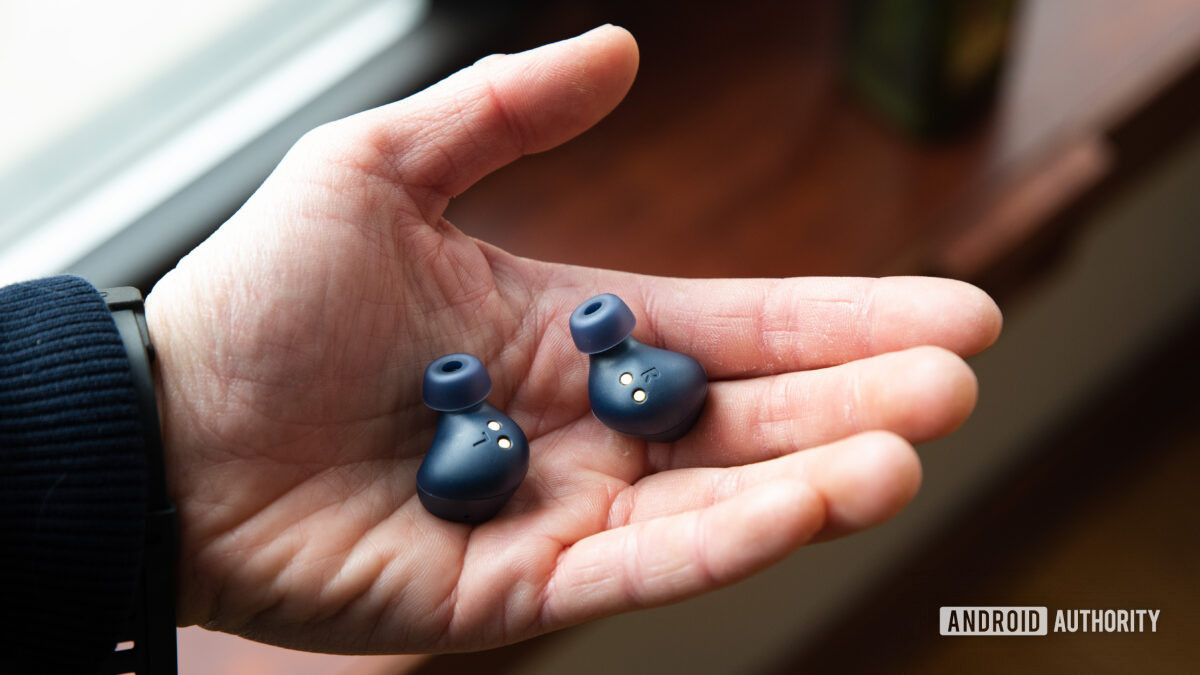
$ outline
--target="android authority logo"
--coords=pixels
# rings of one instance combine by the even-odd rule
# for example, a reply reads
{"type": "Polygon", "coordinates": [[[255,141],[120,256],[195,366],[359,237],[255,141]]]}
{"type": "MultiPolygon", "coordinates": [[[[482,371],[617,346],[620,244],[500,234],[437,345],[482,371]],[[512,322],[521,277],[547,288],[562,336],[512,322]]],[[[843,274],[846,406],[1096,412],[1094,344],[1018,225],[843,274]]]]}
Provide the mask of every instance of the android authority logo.
{"type": "Polygon", "coordinates": [[[1048,609],[1044,607],[958,607],[942,606],[939,612],[939,634],[946,636],[1044,636],[1050,633],[1105,633],[1156,632],[1160,609],[1056,609],[1052,625],[1048,620],[1048,609]]]}

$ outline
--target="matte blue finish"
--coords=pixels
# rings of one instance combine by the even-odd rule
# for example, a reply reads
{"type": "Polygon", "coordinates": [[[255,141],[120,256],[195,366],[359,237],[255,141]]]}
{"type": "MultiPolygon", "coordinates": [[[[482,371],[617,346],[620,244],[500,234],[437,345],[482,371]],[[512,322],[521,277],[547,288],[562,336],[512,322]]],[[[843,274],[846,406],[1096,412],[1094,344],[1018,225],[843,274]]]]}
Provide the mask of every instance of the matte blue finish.
{"type": "Polygon", "coordinates": [[[486,369],[478,358],[473,355],[464,353],[455,353],[443,356],[432,362],[425,371],[422,393],[425,404],[438,412],[453,412],[468,409],[484,401],[491,391],[492,383],[486,369]]]}
{"type": "Polygon", "coordinates": [[[525,434],[513,420],[483,400],[463,409],[456,404],[491,390],[490,378],[477,358],[467,354],[453,354],[435,360],[426,370],[423,392],[427,404],[436,409],[435,404],[454,409],[440,412],[434,439],[417,473],[418,497],[429,512],[443,519],[465,523],[480,523],[496,515],[519,486],[528,471],[529,447],[525,434]],[[444,365],[457,361],[461,366],[445,371],[444,365]],[[443,377],[464,370],[469,371],[467,376],[443,377]],[[508,439],[511,447],[501,448],[501,438],[508,439]],[[499,429],[489,429],[488,422],[498,423],[499,429]]]}
{"type": "Polygon", "coordinates": [[[694,359],[683,354],[646,345],[629,336],[633,326],[633,314],[620,298],[611,294],[603,294],[584,301],[571,315],[572,336],[580,350],[590,354],[589,395],[594,416],[607,426],[622,433],[651,441],[668,442],[679,439],[692,428],[703,410],[707,392],[707,376],[702,366],[694,359]],[[634,399],[637,391],[645,393],[643,401],[634,399]],[[587,351],[603,344],[608,346],[594,352],[587,351]],[[624,385],[621,380],[626,373],[630,382],[624,385]]]}
{"type": "Polygon", "coordinates": [[[620,298],[612,294],[600,294],[586,300],[575,309],[570,318],[570,327],[572,336],[578,349],[585,354],[593,354],[607,350],[617,345],[631,333],[636,324],[636,320],[632,312],[620,298]]]}

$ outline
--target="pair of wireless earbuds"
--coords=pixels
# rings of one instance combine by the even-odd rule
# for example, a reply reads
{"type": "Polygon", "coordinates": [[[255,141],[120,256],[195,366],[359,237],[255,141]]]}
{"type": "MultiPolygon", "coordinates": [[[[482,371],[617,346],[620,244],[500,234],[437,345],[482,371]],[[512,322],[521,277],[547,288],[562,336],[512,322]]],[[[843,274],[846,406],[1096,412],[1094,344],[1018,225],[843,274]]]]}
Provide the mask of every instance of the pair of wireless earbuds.
{"type": "MultiPolygon", "coordinates": [[[[425,404],[439,413],[436,435],[417,475],[418,496],[431,514],[455,522],[480,523],[496,515],[522,482],[529,465],[529,446],[525,434],[512,419],[485,401],[493,386],[486,369],[476,356],[458,352],[437,358],[425,371],[422,394],[425,404]]],[[[630,335],[637,321],[628,306],[617,295],[600,294],[582,302],[570,316],[570,330],[577,348],[590,358],[588,389],[593,414],[603,423],[616,431],[650,441],[667,442],[679,439],[695,425],[705,403],[708,379],[702,366],[690,356],[642,344],[630,335]]]]}

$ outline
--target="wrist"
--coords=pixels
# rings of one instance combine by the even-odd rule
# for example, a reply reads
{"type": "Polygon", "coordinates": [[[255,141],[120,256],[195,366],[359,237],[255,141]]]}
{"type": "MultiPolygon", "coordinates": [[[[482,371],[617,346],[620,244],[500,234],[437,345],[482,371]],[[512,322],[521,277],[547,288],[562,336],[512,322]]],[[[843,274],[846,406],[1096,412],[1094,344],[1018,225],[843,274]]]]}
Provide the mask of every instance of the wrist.
{"type": "Polygon", "coordinates": [[[146,320],[156,353],[153,371],[163,442],[163,460],[169,496],[178,510],[179,555],[176,570],[176,622],[178,626],[203,625],[213,620],[215,603],[210,574],[205,573],[203,544],[212,528],[203,517],[213,510],[199,505],[211,504],[211,497],[203,494],[206,484],[202,482],[204,450],[220,446],[220,439],[207,432],[206,421],[214,418],[205,403],[211,398],[211,369],[200,352],[188,339],[196,330],[186,322],[195,317],[181,315],[175,308],[188,305],[176,295],[162,290],[162,282],[146,297],[146,320]]]}
{"type": "Polygon", "coordinates": [[[145,299],[145,318],[149,334],[155,350],[151,371],[162,439],[162,463],[169,499],[177,508],[179,555],[175,569],[176,609],[176,624],[189,625],[196,622],[189,620],[188,583],[189,577],[184,535],[187,531],[186,512],[187,494],[185,460],[186,435],[181,431],[181,420],[185,419],[184,405],[179,396],[178,358],[179,346],[173,336],[166,314],[152,291],[145,299]]]}

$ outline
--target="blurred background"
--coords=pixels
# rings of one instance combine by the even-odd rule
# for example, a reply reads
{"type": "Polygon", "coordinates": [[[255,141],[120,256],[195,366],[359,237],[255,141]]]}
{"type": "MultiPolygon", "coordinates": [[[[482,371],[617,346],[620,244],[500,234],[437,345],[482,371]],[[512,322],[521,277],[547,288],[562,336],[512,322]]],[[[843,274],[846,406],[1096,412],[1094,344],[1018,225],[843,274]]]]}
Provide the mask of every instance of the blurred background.
{"type": "Polygon", "coordinates": [[[133,284],[144,290],[234,211],[303,132],[319,123],[407,95],[489,53],[519,51],[609,22],[627,26],[639,40],[643,66],[628,99],[599,127],[561,148],[518,161],[452,202],[447,216],[461,229],[522,256],[641,272],[693,277],[930,274],[969,280],[993,294],[1005,312],[1005,331],[995,348],[972,361],[982,389],[976,414],[954,437],[920,446],[926,480],[915,502],[891,523],[850,539],[808,547],[750,581],[679,605],[613,618],[489,652],[432,657],[345,657],[296,653],[194,628],[179,630],[182,673],[515,673],[892,671],[1194,672],[1200,664],[1200,513],[1189,500],[1200,472],[1200,357],[1200,4],[1184,0],[884,0],[785,2],[432,2],[417,0],[219,0],[197,3],[0,0],[0,284],[70,270],[102,286],[133,284]],[[1159,609],[1157,634],[1054,634],[1041,638],[939,637],[936,617],[942,605],[1029,605],[1060,609],[1159,609]]]}

